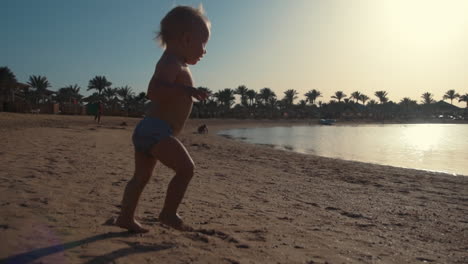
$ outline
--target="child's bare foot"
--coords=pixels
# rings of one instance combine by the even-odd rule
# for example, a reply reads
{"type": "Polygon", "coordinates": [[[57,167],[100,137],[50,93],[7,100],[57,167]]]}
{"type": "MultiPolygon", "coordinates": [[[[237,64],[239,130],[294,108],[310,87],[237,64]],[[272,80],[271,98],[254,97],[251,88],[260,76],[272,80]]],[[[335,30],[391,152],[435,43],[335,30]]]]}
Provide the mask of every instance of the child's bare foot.
{"type": "Polygon", "coordinates": [[[159,216],[159,221],[163,224],[178,230],[183,231],[193,231],[193,228],[185,224],[179,216],[178,214],[170,215],[163,212],[161,212],[159,216]]]}
{"type": "Polygon", "coordinates": [[[115,225],[128,230],[132,232],[139,233],[145,233],[149,232],[149,230],[142,227],[142,225],[137,221],[135,219],[131,220],[126,220],[119,216],[116,220],[115,223],[115,225]]]}

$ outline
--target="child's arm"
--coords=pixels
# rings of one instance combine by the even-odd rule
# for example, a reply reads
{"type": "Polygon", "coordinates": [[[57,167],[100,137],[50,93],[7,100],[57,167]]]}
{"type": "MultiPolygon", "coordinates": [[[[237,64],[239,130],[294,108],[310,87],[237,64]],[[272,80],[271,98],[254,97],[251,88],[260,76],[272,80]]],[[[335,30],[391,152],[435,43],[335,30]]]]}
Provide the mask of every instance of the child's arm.
{"type": "Polygon", "coordinates": [[[148,98],[153,101],[157,98],[164,98],[176,96],[190,96],[194,97],[198,100],[203,100],[207,98],[207,94],[193,87],[174,83],[177,76],[181,70],[179,63],[168,63],[162,67],[157,69],[150,82],[148,89],[148,98]]]}

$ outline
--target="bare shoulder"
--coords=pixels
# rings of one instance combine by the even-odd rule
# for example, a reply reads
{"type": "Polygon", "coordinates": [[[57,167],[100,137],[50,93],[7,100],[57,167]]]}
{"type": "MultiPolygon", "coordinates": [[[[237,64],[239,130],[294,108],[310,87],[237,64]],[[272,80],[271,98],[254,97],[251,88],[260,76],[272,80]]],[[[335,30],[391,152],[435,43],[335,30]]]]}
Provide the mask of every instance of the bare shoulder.
{"type": "Polygon", "coordinates": [[[157,64],[153,78],[163,81],[167,82],[172,83],[176,80],[177,76],[183,71],[184,71],[184,66],[176,57],[165,54],[163,54],[157,64]]]}

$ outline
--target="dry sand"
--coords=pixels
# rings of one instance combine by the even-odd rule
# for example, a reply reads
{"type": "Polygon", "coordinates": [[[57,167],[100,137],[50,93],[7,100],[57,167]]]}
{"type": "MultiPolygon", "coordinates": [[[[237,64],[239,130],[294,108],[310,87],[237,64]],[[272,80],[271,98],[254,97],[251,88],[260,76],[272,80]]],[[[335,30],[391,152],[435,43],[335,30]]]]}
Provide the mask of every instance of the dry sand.
{"type": "Polygon", "coordinates": [[[144,235],[130,234],[105,222],[117,214],[123,190],[133,171],[133,150],[130,137],[137,118],[104,117],[102,126],[95,125],[89,116],[59,116],[0,113],[0,263],[425,263],[468,263],[468,178],[407,169],[338,160],[294,153],[239,142],[216,135],[216,130],[234,127],[263,126],[279,124],[271,121],[191,120],[180,138],[194,158],[197,169],[179,213],[195,228],[197,232],[181,232],[159,225],[157,216],[161,208],[167,184],[173,172],[159,164],[143,194],[138,210],[139,220],[152,231],[144,235]],[[211,132],[206,135],[194,134],[195,126],[206,122],[211,132]],[[129,126],[119,126],[124,120],[129,126]]]}

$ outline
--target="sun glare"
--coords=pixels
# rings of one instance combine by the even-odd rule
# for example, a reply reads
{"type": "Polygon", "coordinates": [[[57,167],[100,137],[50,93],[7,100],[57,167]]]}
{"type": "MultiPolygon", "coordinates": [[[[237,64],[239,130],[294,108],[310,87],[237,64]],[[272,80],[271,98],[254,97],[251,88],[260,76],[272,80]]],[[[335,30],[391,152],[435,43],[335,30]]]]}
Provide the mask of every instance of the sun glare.
{"type": "Polygon", "coordinates": [[[412,149],[417,152],[421,152],[421,153],[435,149],[436,149],[441,140],[444,135],[444,128],[440,126],[427,125],[423,126],[410,126],[405,129],[401,129],[402,133],[401,143],[412,149]]]}
{"type": "Polygon", "coordinates": [[[439,0],[395,0],[393,1],[376,1],[381,3],[384,17],[383,18],[387,27],[388,32],[392,34],[399,40],[401,45],[423,49],[444,49],[461,42],[461,38],[466,38],[468,34],[468,1],[460,0],[451,0],[447,1],[439,0]]]}

